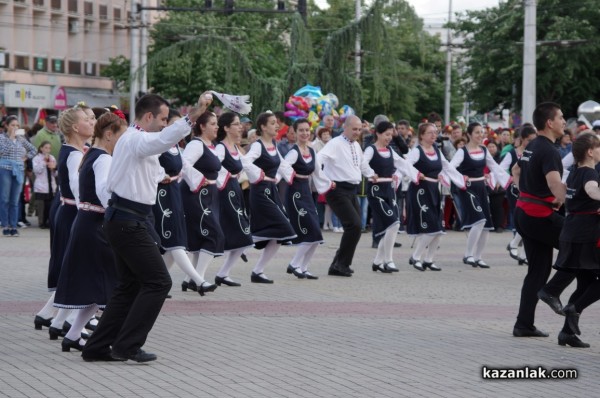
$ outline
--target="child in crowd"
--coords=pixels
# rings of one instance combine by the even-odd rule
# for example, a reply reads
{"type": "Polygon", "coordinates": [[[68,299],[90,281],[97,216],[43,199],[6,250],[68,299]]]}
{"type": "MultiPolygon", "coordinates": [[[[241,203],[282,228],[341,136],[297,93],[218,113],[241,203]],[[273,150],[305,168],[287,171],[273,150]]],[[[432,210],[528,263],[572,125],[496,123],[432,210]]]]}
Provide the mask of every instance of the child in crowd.
{"type": "Polygon", "coordinates": [[[49,227],[49,209],[56,190],[56,160],[51,154],[51,143],[47,141],[43,141],[38,148],[38,154],[32,159],[33,169],[35,176],[34,188],[35,196],[36,212],[38,219],[38,224],[40,228],[45,229],[49,227]]]}

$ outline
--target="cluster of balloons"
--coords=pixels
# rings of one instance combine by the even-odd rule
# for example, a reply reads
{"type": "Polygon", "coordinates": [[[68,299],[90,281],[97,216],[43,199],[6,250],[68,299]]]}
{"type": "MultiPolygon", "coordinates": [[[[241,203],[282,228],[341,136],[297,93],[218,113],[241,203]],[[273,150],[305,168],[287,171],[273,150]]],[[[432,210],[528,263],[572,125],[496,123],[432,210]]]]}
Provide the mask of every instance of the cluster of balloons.
{"type": "Polygon", "coordinates": [[[327,115],[333,115],[337,127],[343,124],[347,117],[356,113],[349,105],[344,105],[338,110],[335,109],[339,106],[339,101],[336,95],[332,93],[323,95],[319,86],[306,85],[298,90],[290,97],[285,105],[287,110],[284,115],[293,121],[299,118],[306,118],[310,123],[313,129],[318,126],[323,118],[327,115]]]}

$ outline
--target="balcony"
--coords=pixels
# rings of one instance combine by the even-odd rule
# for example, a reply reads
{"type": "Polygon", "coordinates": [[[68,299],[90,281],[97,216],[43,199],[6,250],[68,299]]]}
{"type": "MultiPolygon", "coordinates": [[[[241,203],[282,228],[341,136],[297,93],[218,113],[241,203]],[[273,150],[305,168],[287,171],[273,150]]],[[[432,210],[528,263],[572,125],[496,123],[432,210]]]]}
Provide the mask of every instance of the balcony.
{"type": "Polygon", "coordinates": [[[25,0],[13,0],[14,8],[17,9],[24,9],[28,7],[28,5],[25,0]]]}
{"type": "Polygon", "coordinates": [[[110,23],[109,19],[108,18],[108,7],[105,5],[100,5],[99,8],[99,20],[100,24],[106,24],[110,23]]]}
{"type": "Polygon", "coordinates": [[[87,21],[91,21],[93,22],[95,20],[94,15],[94,3],[85,1],[87,2],[84,3],[84,17],[87,21]]]}
{"type": "Polygon", "coordinates": [[[45,0],[33,0],[33,13],[36,14],[42,14],[46,12],[47,10],[45,6],[45,0]]]}

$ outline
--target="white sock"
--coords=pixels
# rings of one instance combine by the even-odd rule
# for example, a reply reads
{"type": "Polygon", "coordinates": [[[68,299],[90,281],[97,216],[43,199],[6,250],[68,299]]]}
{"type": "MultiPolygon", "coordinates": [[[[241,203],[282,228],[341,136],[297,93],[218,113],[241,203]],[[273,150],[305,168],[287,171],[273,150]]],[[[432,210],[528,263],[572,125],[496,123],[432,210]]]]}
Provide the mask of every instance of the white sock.
{"type": "Polygon", "coordinates": [[[69,331],[64,337],[74,341],[78,341],[81,336],[82,331],[85,331],[85,325],[96,312],[98,308],[97,304],[87,308],[74,310],[73,312],[75,315],[72,325],[69,331]]]}
{"type": "Polygon", "coordinates": [[[56,309],[53,305],[54,302],[55,292],[52,292],[52,294],[45,305],[44,306],[36,315],[41,317],[45,319],[48,319],[54,317],[56,309]]]}
{"type": "Polygon", "coordinates": [[[170,251],[166,251],[162,256],[166,266],[167,270],[169,270],[171,269],[174,262],[175,262],[172,255],[171,251],[169,250],[170,251]]]}
{"type": "Polygon", "coordinates": [[[384,240],[384,262],[388,263],[391,262],[393,263],[393,251],[395,243],[396,236],[401,224],[397,223],[389,227],[386,231],[385,236],[381,239],[384,240]]]}
{"type": "Polygon", "coordinates": [[[466,248],[465,257],[474,257],[474,253],[476,246],[479,241],[482,232],[485,224],[485,220],[481,220],[481,221],[472,226],[468,234],[466,248]]]}
{"type": "Polygon", "coordinates": [[[419,261],[424,257],[425,251],[431,241],[434,237],[435,236],[422,234],[418,236],[416,240],[415,249],[412,256],[413,259],[419,261]]]}
{"type": "Polygon", "coordinates": [[[266,266],[269,262],[275,255],[279,249],[279,245],[276,240],[270,240],[264,249],[260,257],[253,270],[254,273],[257,274],[263,273],[266,266]]]}
{"type": "Polygon", "coordinates": [[[217,276],[225,278],[228,277],[232,268],[239,259],[242,254],[244,253],[245,249],[240,247],[239,249],[235,249],[230,251],[225,254],[225,259],[223,264],[217,273],[217,276]]]}
{"type": "Polygon", "coordinates": [[[310,263],[319,243],[315,242],[310,245],[309,244],[309,248],[306,252],[304,258],[303,263],[300,268],[302,272],[304,272],[308,271],[308,266],[310,263]]]}
{"type": "Polygon", "coordinates": [[[71,309],[59,308],[59,309],[51,324],[51,327],[55,328],[62,329],[63,325],[65,321],[72,311],[71,309]]]}
{"type": "MultiPolygon", "coordinates": [[[[193,264],[197,264],[199,256],[199,252],[196,252],[191,255],[192,258],[190,259],[188,255],[188,261],[189,259],[193,267],[194,267],[193,264]]],[[[190,276],[186,274],[185,278],[184,276],[184,281],[187,282],[189,282],[191,278],[190,277],[190,276]]],[[[201,278],[203,282],[205,280],[201,278]]],[[[194,270],[195,272],[195,267],[194,270]]],[[[186,255],[187,257],[187,254],[186,255]]]]}
{"type": "Polygon", "coordinates": [[[187,283],[191,278],[199,286],[204,280],[196,271],[186,252],[182,249],[175,249],[167,252],[169,253],[173,260],[184,273],[186,275],[187,283]]]}
{"type": "Polygon", "coordinates": [[[477,243],[475,250],[474,257],[475,260],[480,260],[484,248],[487,242],[488,237],[489,235],[489,231],[487,230],[483,230],[485,231],[482,231],[478,242],[477,243]]]}
{"type": "Polygon", "coordinates": [[[519,233],[515,232],[512,240],[510,241],[509,246],[512,248],[517,248],[520,243],[522,239],[519,233]]]}
{"type": "Polygon", "coordinates": [[[197,272],[204,281],[205,279],[205,273],[208,267],[214,258],[215,257],[211,254],[203,252],[200,252],[199,255],[196,267],[197,272]]]}
{"type": "Polygon", "coordinates": [[[324,217],[324,221],[323,225],[324,227],[333,228],[332,215],[332,210],[330,206],[326,204],[325,207],[324,217]]]}
{"type": "Polygon", "coordinates": [[[441,237],[440,233],[439,235],[435,235],[431,241],[428,246],[428,249],[424,258],[424,262],[433,263],[433,259],[435,254],[437,251],[441,237]]]}
{"type": "Polygon", "coordinates": [[[293,258],[290,263],[290,265],[294,268],[301,268],[305,263],[305,259],[307,251],[311,248],[312,245],[305,244],[307,245],[298,245],[297,248],[296,252],[293,258]]]}

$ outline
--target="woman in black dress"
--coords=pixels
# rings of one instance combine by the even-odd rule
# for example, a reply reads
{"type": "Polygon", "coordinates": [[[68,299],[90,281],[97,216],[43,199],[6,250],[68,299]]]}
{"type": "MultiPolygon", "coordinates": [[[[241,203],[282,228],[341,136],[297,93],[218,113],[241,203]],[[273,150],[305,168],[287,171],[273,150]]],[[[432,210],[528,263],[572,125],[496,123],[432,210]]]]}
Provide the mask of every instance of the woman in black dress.
{"type": "Polygon", "coordinates": [[[574,347],[585,348],[591,346],[581,341],[577,336],[581,334],[578,323],[581,312],[587,307],[600,299],[600,219],[599,215],[600,207],[600,190],[599,183],[600,177],[594,166],[600,161],[600,139],[593,133],[584,133],[575,140],[572,147],[572,151],[576,166],[567,179],[567,189],[565,205],[567,215],[559,239],[559,253],[554,267],[558,270],[576,272],[577,286],[563,310],[566,316],[563,328],[558,336],[558,344],[562,346],[568,345],[574,347]]]}
{"type": "Polygon", "coordinates": [[[464,178],[445,158],[436,144],[437,128],[433,123],[422,123],[418,129],[418,136],[419,144],[410,150],[407,156],[408,163],[413,165],[422,175],[419,181],[410,183],[406,195],[406,205],[407,233],[416,237],[415,248],[409,260],[409,264],[419,271],[429,270],[438,271],[442,269],[433,262],[441,237],[445,233],[442,226],[440,182],[448,187],[451,182],[464,189],[464,178]]]}
{"type": "Polygon", "coordinates": [[[363,163],[367,163],[375,172],[378,176],[376,182],[369,180],[367,184],[367,197],[373,220],[372,224],[374,237],[379,239],[378,247],[372,267],[372,271],[379,271],[384,273],[399,272],[393,260],[393,249],[400,224],[399,211],[396,201],[396,191],[394,185],[394,176],[397,170],[402,176],[407,175],[413,183],[418,183],[420,172],[389,147],[394,131],[394,124],[385,121],[378,124],[375,131],[376,136],[375,143],[364,149],[363,163]]]}
{"type": "Polygon", "coordinates": [[[241,141],[242,127],[239,117],[234,113],[228,112],[221,115],[218,120],[218,127],[216,153],[221,161],[222,167],[219,179],[220,224],[223,229],[225,240],[224,244],[225,256],[224,263],[217,273],[215,283],[219,286],[223,284],[227,286],[242,286],[239,282],[232,280],[229,275],[232,268],[246,249],[254,246],[248,217],[241,187],[238,179],[243,169],[242,160],[243,151],[239,145],[241,141]]]}
{"type": "Polygon", "coordinates": [[[466,177],[467,190],[458,189],[452,186],[452,193],[460,198],[461,229],[470,229],[467,239],[466,249],[463,262],[473,267],[490,268],[481,258],[489,234],[489,230],[493,229],[490,211],[489,200],[486,185],[494,189],[497,183],[506,190],[512,179],[508,173],[499,166],[490,154],[486,147],[482,145],[484,136],[481,124],[472,122],[467,128],[466,134],[468,139],[467,145],[456,152],[450,163],[462,174],[466,177]],[[490,170],[490,175],[484,175],[485,166],[490,170]]]}
{"type": "MultiPolygon", "coordinates": [[[[300,279],[319,279],[308,270],[308,266],[318,245],[324,243],[320,228],[318,215],[312,194],[309,179],[313,173],[322,174],[320,170],[315,168],[316,152],[309,146],[310,134],[310,124],[308,120],[302,118],[296,120],[293,125],[297,141],[285,157],[285,161],[294,169],[295,175],[286,195],[286,208],[293,228],[298,236],[292,240],[292,244],[297,245],[297,251],[287,268],[287,274],[293,274],[300,279]]],[[[317,191],[324,192],[336,186],[323,175],[324,180],[314,180],[317,185],[317,191]]]]}
{"type": "Polygon", "coordinates": [[[203,179],[197,189],[193,193],[187,185],[182,185],[182,196],[186,221],[188,251],[194,254],[196,265],[196,271],[203,280],[197,287],[198,293],[202,296],[207,292],[213,292],[217,286],[205,280],[205,272],[214,257],[224,255],[224,235],[220,223],[220,207],[217,187],[216,183],[221,166],[221,162],[217,155],[213,142],[216,138],[217,130],[217,116],[211,112],[205,112],[197,120],[192,129],[193,138],[187,145],[182,155],[184,159],[203,175],[203,179]]]}
{"type": "MultiPolygon", "coordinates": [[[[524,124],[519,130],[519,134],[520,144],[510,149],[504,156],[499,166],[508,172],[512,177],[512,168],[521,157],[526,147],[537,135],[536,129],[530,124],[524,124]]],[[[528,264],[526,257],[519,254],[519,247],[522,246],[522,239],[520,235],[513,226],[513,230],[514,236],[507,246],[510,257],[516,260],[519,265],[528,264]]],[[[517,200],[519,196],[519,188],[512,182],[506,192],[506,196],[509,207],[510,218],[513,218],[517,200]]]]}
{"type": "MultiPolygon", "coordinates": [[[[76,107],[64,111],[59,118],[60,131],[65,135],[66,143],[61,147],[57,164],[58,182],[60,193],[60,205],[57,209],[51,224],[52,233],[48,280],[48,291],[56,291],[67,245],[70,237],[72,225],[77,214],[77,206],[79,199],[79,180],[78,173],[86,142],[92,137],[94,131],[95,117],[90,117],[82,108],[76,107]]],[[[50,324],[49,333],[50,339],[54,340],[63,334],[63,324],[71,312],[68,308],[61,308],[50,324]]]]}
{"type": "Polygon", "coordinates": [[[276,116],[268,111],[259,115],[256,124],[259,139],[250,146],[247,154],[243,156],[242,162],[251,184],[250,189],[250,224],[255,247],[263,251],[251,274],[251,283],[274,283],[263,272],[268,263],[276,254],[279,248],[279,244],[288,244],[297,236],[290,222],[287,214],[281,202],[277,188],[280,174],[288,182],[292,181],[295,173],[291,166],[282,158],[275,145],[275,137],[279,128],[276,116]]]}
{"type": "Polygon", "coordinates": [[[104,212],[111,194],[107,191],[107,178],[111,163],[111,154],[119,138],[127,128],[127,122],[115,114],[107,113],[100,117],[95,127],[93,145],[85,154],[79,168],[79,198],[78,209],[67,246],[57,287],[54,305],[59,308],[79,310],[68,332],[62,342],[62,351],[69,351],[71,347],[82,351],[84,340],[79,338],[81,331],[98,309],[106,306],[117,280],[117,273],[113,252],[105,237],[102,227],[104,212]]]}
{"type": "MultiPolygon", "coordinates": [[[[162,182],[158,184],[156,202],[153,208],[155,229],[160,239],[163,257],[168,268],[174,263],[186,274],[186,278],[191,278],[182,282],[182,290],[185,291],[189,288],[197,291],[197,286],[205,280],[197,273],[186,252],[187,244],[187,235],[181,190],[187,187],[192,190],[196,190],[201,181],[203,176],[187,162],[183,160],[179,146],[176,145],[159,156],[159,163],[164,168],[166,175],[162,182]],[[181,183],[182,178],[187,184],[181,183]]],[[[181,118],[177,110],[169,109],[168,126],[181,118]]]]}

